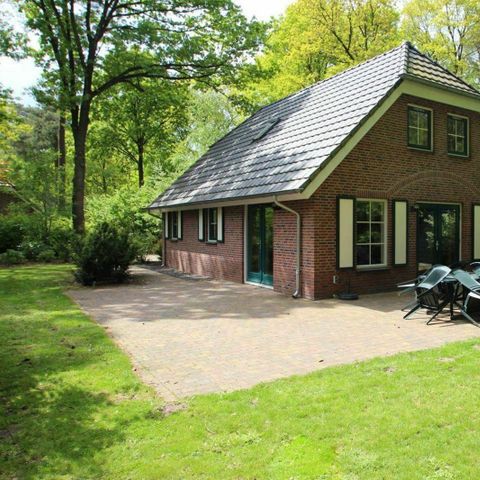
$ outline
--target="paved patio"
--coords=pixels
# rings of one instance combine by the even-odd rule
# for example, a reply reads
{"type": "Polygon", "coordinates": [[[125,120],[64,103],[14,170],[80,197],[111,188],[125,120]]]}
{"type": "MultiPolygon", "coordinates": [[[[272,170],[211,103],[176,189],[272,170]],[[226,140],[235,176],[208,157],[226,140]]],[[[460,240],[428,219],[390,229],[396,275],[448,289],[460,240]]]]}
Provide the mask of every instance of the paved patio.
{"type": "Polygon", "coordinates": [[[399,309],[408,300],[393,293],[365,296],[355,302],[344,302],[332,299],[316,302],[286,297],[265,289],[245,285],[206,280],[177,278],[136,266],[133,270],[134,281],[129,285],[72,290],[68,293],[89,314],[102,325],[130,356],[141,377],[155,388],[168,401],[200,393],[228,391],[249,387],[258,383],[296,374],[302,374],[333,365],[353,362],[378,356],[439,346],[448,342],[480,336],[480,329],[461,321],[437,323],[426,327],[424,317],[420,315],[405,322],[399,309]]]}

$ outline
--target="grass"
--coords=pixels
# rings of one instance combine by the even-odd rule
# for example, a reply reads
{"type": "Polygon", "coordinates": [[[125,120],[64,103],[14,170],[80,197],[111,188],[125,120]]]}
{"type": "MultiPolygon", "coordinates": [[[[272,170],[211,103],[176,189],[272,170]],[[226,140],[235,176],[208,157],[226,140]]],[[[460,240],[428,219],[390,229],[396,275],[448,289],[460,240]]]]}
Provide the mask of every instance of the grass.
{"type": "Polygon", "coordinates": [[[479,441],[480,419],[480,340],[453,344],[442,348],[327,369],[305,376],[286,379],[231,394],[198,396],[188,400],[184,410],[165,415],[162,401],[137,378],[127,357],[114,345],[101,328],[84,315],[62,292],[71,279],[70,267],[54,265],[0,270],[0,478],[9,479],[309,479],[476,479],[480,471],[479,441]]]}

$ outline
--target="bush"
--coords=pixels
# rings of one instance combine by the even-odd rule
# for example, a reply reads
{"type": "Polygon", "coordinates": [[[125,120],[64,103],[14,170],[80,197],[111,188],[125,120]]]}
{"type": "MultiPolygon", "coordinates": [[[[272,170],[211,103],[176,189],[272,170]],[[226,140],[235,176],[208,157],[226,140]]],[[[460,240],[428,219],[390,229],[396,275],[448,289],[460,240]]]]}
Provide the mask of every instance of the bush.
{"type": "Polygon", "coordinates": [[[16,250],[22,241],[25,235],[25,228],[23,220],[23,217],[2,215],[0,218],[0,253],[4,253],[8,250],[16,250]]]}
{"type": "Polygon", "coordinates": [[[127,271],[131,262],[135,259],[137,253],[133,243],[129,235],[126,231],[108,223],[100,223],[86,238],[82,249],[76,260],[77,266],[79,267],[75,275],[77,280],[84,285],[92,285],[98,282],[113,282],[118,283],[124,281],[127,276],[127,271]]]}
{"type": "Polygon", "coordinates": [[[26,260],[24,255],[22,252],[10,249],[9,249],[5,252],[0,254],[0,264],[5,265],[14,265],[24,263],[26,260]]]}
{"type": "Polygon", "coordinates": [[[105,222],[123,229],[127,229],[132,242],[135,246],[137,254],[137,258],[142,259],[148,254],[153,253],[157,253],[162,235],[161,234],[161,223],[159,219],[148,214],[143,208],[149,204],[159,190],[155,188],[146,185],[140,189],[137,188],[133,189],[125,188],[119,190],[110,196],[100,195],[88,199],[87,210],[89,221],[89,227],[94,228],[98,225],[105,222]]]}
{"type": "Polygon", "coordinates": [[[53,249],[49,248],[46,248],[38,254],[37,259],[38,261],[48,263],[53,261],[57,259],[57,257],[56,253],[53,249]]]}
{"type": "Polygon", "coordinates": [[[26,258],[31,261],[36,261],[41,253],[49,247],[42,241],[31,239],[27,239],[22,242],[19,246],[19,250],[23,253],[26,258]]]}

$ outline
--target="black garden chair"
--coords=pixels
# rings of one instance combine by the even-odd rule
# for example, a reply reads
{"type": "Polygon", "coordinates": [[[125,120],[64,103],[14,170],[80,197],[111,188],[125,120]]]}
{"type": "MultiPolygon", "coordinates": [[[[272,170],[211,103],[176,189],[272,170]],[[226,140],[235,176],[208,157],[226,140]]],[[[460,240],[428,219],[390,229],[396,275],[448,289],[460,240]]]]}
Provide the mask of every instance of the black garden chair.
{"type": "Polygon", "coordinates": [[[480,328],[480,283],[470,274],[462,270],[457,270],[452,272],[452,276],[458,281],[455,296],[455,300],[463,316],[476,326],[480,328]]]}
{"type": "Polygon", "coordinates": [[[434,266],[419,283],[413,287],[408,289],[408,291],[414,290],[416,295],[416,300],[414,304],[410,304],[409,307],[412,307],[403,318],[407,319],[415,312],[420,309],[424,309],[432,315],[426,323],[429,324],[448,306],[452,304],[452,296],[454,292],[452,288],[445,288],[442,284],[451,272],[451,268],[444,266],[434,266]]]}

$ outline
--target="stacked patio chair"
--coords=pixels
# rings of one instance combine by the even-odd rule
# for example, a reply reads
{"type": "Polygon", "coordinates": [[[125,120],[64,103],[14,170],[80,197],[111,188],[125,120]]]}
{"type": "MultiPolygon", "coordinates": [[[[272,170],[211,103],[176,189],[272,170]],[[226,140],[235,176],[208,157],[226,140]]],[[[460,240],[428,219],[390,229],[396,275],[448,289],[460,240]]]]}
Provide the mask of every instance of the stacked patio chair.
{"type": "MultiPolygon", "coordinates": [[[[451,273],[452,275],[458,283],[456,288],[455,301],[463,316],[476,326],[480,328],[480,283],[474,279],[472,275],[462,270],[457,270],[451,273]]],[[[476,273],[478,272],[472,267],[476,273]]]]}
{"type": "Polygon", "coordinates": [[[470,264],[470,268],[476,275],[480,277],[480,261],[475,261],[471,263],[470,264]]]}
{"type": "Polygon", "coordinates": [[[416,299],[414,303],[409,305],[410,311],[402,318],[407,319],[415,312],[420,309],[425,309],[431,316],[427,322],[429,324],[448,306],[452,304],[452,296],[455,290],[442,284],[451,272],[451,268],[440,265],[436,265],[429,270],[423,278],[419,277],[419,281],[411,286],[407,286],[405,291],[415,291],[416,299]]]}

